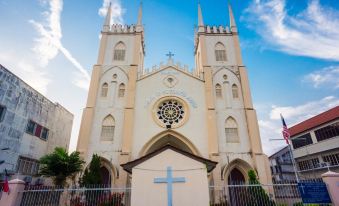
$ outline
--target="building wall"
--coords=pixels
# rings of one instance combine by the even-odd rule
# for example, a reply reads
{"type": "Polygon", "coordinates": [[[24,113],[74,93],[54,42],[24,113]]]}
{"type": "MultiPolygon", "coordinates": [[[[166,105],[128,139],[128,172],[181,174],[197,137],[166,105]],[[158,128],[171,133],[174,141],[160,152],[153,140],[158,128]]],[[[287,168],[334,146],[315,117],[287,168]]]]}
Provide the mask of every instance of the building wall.
{"type": "Polygon", "coordinates": [[[0,152],[0,160],[5,160],[4,164],[0,165],[0,172],[2,172],[5,168],[11,171],[16,171],[19,156],[21,156],[37,160],[42,156],[53,151],[55,147],[59,146],[68,149],[70,139],[73,120],[73,115],[59,104],[52,102],[24,82],[4,67],[0,65],[0,105],[6,107],[5,115],[0,123],[0,149],[9,148],[9,149],[0,152]],[[48,139],[46,140],[27,133],[26,129],[29,119],[48,129],[49,130],[48,139]]]}
{"type": "Polygon", "coordinates": [[[339,119],[334,120],[324,124],[303,132],[290,138],[294,139],[292,140],[301,139],[298,141],[306,141],[299,137],[309,133],[311,137],[313,143],[294,149],[293,147],[293,154],[296,161],[297,167],[300,172],[300,178],[321,178],[321,174],[325,173],[329,169],[332,171],[339,172],[339,136],[335,136],[331,138],[321,141],[317,141],[315,131],[317,130],[333,124],[338,124],[339,119]],[[323,157],[329,155],[334,155],[332,159],[332,164],[326,165],[326,159],[323,157]],[[308,164],[309,166],[304,167],[308,164]]]}
{"type": "Polygon", "coordinates": [[[287,181],[296,180],[295,171],[294,169],[292,160],[288,146],[287,146],[269,157],[270,164],[272,175],[272,180],[275,181],[287,181]]]}

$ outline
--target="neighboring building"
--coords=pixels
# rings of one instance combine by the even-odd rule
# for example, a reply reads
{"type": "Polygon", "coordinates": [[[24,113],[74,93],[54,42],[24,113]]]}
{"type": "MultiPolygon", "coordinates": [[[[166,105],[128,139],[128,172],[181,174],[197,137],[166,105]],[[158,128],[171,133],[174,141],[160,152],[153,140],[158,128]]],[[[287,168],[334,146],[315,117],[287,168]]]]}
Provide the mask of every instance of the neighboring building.
{"type": "Polygon", "coordinates": [[[335,172],[339,172],[339,105],[329,110],[304,121],[290,128],[291,137],[293,148],[293,153],[299,172],[301,179],[306,178],[321,178],[321,174],[325,173],[329,169],[335,172]]]}
{"type": "Polygon", "coordinates": [[[270,165],[271,167],[272,179],[274,182],[285,181],[291,181],[296,180],[295,171],[293,165],[292,159],[290,153],[290,149],[286,146],[275,153],[269,157],[270,165]]]}
{"type": "Polygon", "coordinates": [[[31,176],[37,173],[39,165],[38,161],[40,157],[53,151],[55,147],[59,146],[68,149],[73,121],[73,115],[59,104],[52,102],[31,87],[0,64],[0,160],[2,163],[0,166],[0,173],[3,176],[5,168],[10,174],[17,173],[16,177],[22,178],[29,182],[31,176]]]}
{"type": "Polygon", "coordinates": [[[167,64],[161,63],[149,70],[144,68],[144,57],[145,53],[144,30],[142,22],[142,10],[140,6],[137,25],[110,25],[111,14],[109,9],[101,34],[100,47],[97,62],[93,68],[87,103],[83,113],[77,148],[88,164],[94,154],[98,154],[102,161],[102,173],[105,183],[124,187],[130,183],[130,175],[119,165],[140,158],[168,144],[197,156],[217,162],[217,166],[209,176],[210,185],[226,185],[235,182],[245,182],[248,178],[248,171],[252,169],[256,170],[262,184],[271,183],[271,177],[268,159],[263,152],[260,137],[256,112],[253,107],[247,72],[242,60],[238,32],[231,8],[229,6],[230,27],[204,25],[200,5],[198,9],[198,28],[195,34],[194,56],[197,68],[190,70],[179,63],[174,63],[170,52],[167,64]]]}

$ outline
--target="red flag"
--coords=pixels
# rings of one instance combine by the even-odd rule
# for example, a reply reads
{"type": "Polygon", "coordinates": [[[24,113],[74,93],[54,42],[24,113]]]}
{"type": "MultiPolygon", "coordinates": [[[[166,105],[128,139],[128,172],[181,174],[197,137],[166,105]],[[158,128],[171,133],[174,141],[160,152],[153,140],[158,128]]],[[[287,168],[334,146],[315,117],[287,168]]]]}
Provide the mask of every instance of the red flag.
{"type": "Polygon", "coordinates": [[[9,187],[8,179],[7,174],[7,170],[5,170],[5,179],[3,189],[4,192],[9,193],[10,192],[9,187]]]}

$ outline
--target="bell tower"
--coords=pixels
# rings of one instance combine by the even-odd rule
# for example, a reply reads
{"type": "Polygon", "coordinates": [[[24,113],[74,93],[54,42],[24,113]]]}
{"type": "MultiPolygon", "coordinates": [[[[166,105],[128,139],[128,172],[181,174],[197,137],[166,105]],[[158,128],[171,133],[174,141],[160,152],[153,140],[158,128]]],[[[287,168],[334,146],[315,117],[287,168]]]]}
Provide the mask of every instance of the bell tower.
{"type": "Polygon", "coordinates": [[[101,32],[101,36],[99,52],[98,56],[97,65],[112,65],[121,66],[138,65],[142,70],[143,65],[145,52],[144,43],[144,29],[142,23],[142,3],[140,6],[138,16],[137,24],[127,25],[115,24],[111,25],[111,3],[110,5],[104,23],[103,28],[101,32]]]}
{"type": "MultiPolygon", "coordinates": [[[[129,155],[131,151],[132,133],[134,113],[136,84],[138,75],[143,72],[144,57],[145,53],[144,38],[144,28],[142,24],[142,4],[140,4],[138,15],[137,23],[129,25],[111,24],[112,8],[110,3],[102,29],[97,62],[93,67],[87,102],[83,113],[78,141],[77,149],[86,160],[90,161],[92,154],[102,152],[106,154],[105,158],[110,161],[113,161],[115,165],[119,165],[119,162],[125,162],[129,159],[129,155]]],[[[116,174],[111,174],[119,183],[119,172],[117,168],[112,170],[116,174]]]]}
{"type": "Polygon", "coordinates": [[[227,168],[231,167],[229,163],[233,160],[246,158],[251,160],[249,164],[257,170],[262,182],[270,182],[270,177],[267,158],[263,153],[262,149],[256,112],[253,107],[246,67],[243,65],[239,40],[239,33],[230,3],[228,2],[229,26],[215,26],[205,25],[203,19],[202,10],[199,2],[198,7],[198,26],[195,32],[195,51],[194,49],[196,67],[195,71],[197,75],[204,77],[205,85],[205,89],[207,117],[206,123],[208,128],[209,154],[211,159],[220,163],[219,165],[225,165],[223,169],[217,167],[213,173],[214,184],[219,184],[218,180],[223,179],[227,179],[227,168]],[[234,154],[244,154],[243,157],[234,154]]]}

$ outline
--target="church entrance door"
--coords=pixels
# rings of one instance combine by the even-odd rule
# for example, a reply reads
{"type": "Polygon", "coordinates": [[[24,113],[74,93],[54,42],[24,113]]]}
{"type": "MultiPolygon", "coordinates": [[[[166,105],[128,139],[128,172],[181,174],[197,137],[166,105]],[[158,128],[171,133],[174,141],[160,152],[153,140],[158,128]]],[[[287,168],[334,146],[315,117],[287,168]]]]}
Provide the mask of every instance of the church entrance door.
{"type": "Polygon", "coordinates": [[[245,184],[245,178],[243,174],[239,169],[235,168],[233,168],[228,177],[229,191],[230,202],[232,206],[238,206],[247,205],[247,201],[246,203],[247,197],[247,192],[246,187],[244,187],[240,186],[245,184]]]}
{"type": "Polygon", "coordinates": [[[106,167],[102,166],[100,169],[101,176],[102,180],[102,183],[106,186],[110,187],[111,185],[111,178],[110,173],[106,167]]]}

